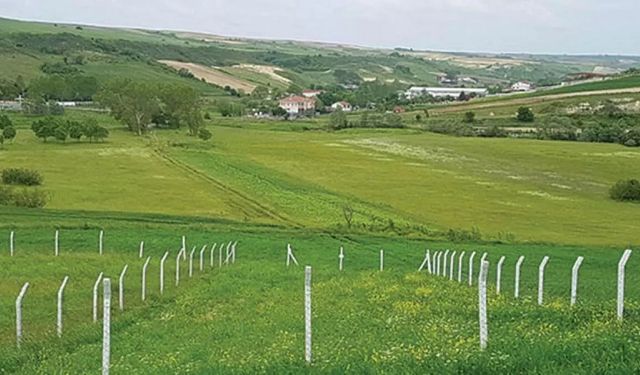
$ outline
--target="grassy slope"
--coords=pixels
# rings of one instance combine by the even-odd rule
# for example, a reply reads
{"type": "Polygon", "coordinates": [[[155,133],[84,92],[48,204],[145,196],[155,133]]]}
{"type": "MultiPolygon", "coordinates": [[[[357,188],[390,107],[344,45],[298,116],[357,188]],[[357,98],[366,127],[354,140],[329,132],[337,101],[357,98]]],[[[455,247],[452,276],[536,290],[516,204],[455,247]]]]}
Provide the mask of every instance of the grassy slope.
{"type": "MultiPolygon", "coordinates": [[[[118,312],[114,298],[112,355],[113,373],[149,373],[203,372],[250,373],[375,371],[392,372],[551,372],[561,368],[573,373],[606,371],[637,372],[633,353],[637,351],[640,288],[631,287],[640,281],[640,263],[633,257],[628,266],[626,323],[618,324],[614,317],[615,265],[620,251],[599,248],[528,245],[458,245],[369,236],[330,236],[319,233],[234,224],[200,225],[187,218],[164,224],[137,215],[119,215],[109,219],[99,213],[42,213],[43,221],[34,221],[27,210],[0,211],[0,238],[6,238],[11,227],[17,227],[17,256],[9,258],[2,243],[3,275],[11,279],[0,287],[0,370],[21,373],[82,372],[98,370],[101,344],[100,326],[91,323],[91,288],[98,273],[102,271],[114,281],[125,263],[129,264],[125,287],[125,312],[118,312]],[[502,254],[508,256],[503,275],[503,297],[494,297],[495,267],[490,272],[490,350],[483,354],[477,350],[476,289],[415,272],[423,257],[424,247],[487,252],[493,265],[502,254]],[[182,265],[183,283],[174,287],[175,257],[182,233],[188,236],[188,247],[235,239],[240,241],[236,266],[210,269],[188,281],[186,263],[182,265]],[[310,369],[303,364],[302,268],[284,269],[283,253],[286,242],[293,243],[299,263],[313,266],[314,364],[310,369]],[[13,348],[12,302],[22,282],[32,282],[24,304],[25,344],[20,352],[13,348]],[[56,288],[65,274],[71,277],[65,296],[65,331],[62,341],[54,337],[56,288]],[[578,254],[587,256],[582,270],[578,308],[568,307],[569,269],[578,254]],[[152,258],[148,276],[149,301],[141,303],[139,283],[142,261],[136,257],[139,240],[146,240],[146,254],[152,258]],[[551,255],[546,278],[545,307],[535,306],[537,263],[543,255],[551,255]],[[522,273],[522,301],[513,300],[513,266],[519,254],[527,254],[522,273]],[[158,294],[158,260],[165,250],[172,251],[167,266],[166,295],[158,294]],[[55,260],[51,254],[53,229],[61,224],[61,257],[55,260]],[[97,256],[97,228],[106,228],[105,256],[97,256]],[[337,272],[337,248],[346,246],[345,272],[337,272]],[[385,248],[385,273],[378,273],[377,250],[385,248]]],[[[469,275],[464,262],[463,280],[469,275]]]]}

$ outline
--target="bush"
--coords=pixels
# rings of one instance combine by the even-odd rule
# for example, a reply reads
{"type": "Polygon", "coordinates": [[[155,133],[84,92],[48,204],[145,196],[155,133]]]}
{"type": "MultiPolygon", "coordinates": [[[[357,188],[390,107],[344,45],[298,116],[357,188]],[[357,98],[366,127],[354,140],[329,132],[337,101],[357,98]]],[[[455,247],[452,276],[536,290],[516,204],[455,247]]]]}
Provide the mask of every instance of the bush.
{"type": "Polygon", "coordinates": [[[521,122],[532,122],[535,120],[535,116],[531,108],[525,107],[520,107],[517,112],[516,119],[521,122]]]}
{"type": "Polygon", "coordinates": [[[640,181],[633,179],[629,180],[622,180],[617,182],[610,190],[610,197],[615,200],[619,201],[628,202],[640,202],[640,181]]]}
{"type": "Polygon", "coordinates": [[[208,130],[204,128],[201,128],[198,132],[198,136],[201,140],[206,141],[212,138],[212,133],[208,130]]]}
{"type": "Polygon", "coordinates": [[[43,180],[42,177],[38,171],[21,168],[10,168],[2,171],[2,183],[10,185],[15,185],[34,186],[41,185],[43,180]]]}
{"type": "Polygon", "coordinates": [[[473,123],[475,120],[475,113],[471,111],[469,111],[464,114],[464,116],[463,121],[466,123],[473,123]]]}
{"type": "Polygon", "coordinates": [[[46,206],[48,199],[48,195],[45,191],[39,190],[35,190],[21,189],[21,190],[13,192],[13,203],[16,207],[33,208],[42,208],[46,206]]]}

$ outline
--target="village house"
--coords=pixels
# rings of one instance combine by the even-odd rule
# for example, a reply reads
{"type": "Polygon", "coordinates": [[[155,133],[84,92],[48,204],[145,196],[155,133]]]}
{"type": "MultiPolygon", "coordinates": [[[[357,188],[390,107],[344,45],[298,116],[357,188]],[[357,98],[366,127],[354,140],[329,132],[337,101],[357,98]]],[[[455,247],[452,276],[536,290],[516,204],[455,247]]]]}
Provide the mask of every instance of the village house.
{"type": "Polygon", "coordinates": [[[279,101],[279,106],[285,110],[289,115],[293,117],[314,115],[316,107],[316,99],[302,96],[290,96],[285,98],[284,98],[279,101]]]}
{"type": "Polygon", "coordinates": [[[331,105],[331,107],[333,111],[340,109],[344,112],[351,112],[353,109],[352,105],[349,103],[345,101],[339,101],[341,102],[337,102],[331,105]]]}
{"type": "Polygon", "coordinates": [[[533,84],[529,82],[524,81],[520,81],[515,83],[510,87],[510,91],[515,92],[523,92],[532,91],[534,88],[533,84]]]}

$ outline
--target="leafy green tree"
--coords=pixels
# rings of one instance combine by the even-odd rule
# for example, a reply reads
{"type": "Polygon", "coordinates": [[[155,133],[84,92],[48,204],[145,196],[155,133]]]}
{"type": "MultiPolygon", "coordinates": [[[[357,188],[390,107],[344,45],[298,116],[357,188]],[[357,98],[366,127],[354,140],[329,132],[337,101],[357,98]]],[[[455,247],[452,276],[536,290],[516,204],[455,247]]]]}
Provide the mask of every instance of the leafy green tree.
{"type": "Polygon", "coordinates": [[[31,128],[35,135],[39,138],[46,142],[49,137],[54,137],[55,131],[58,126],[58,122],[54,117],[49,116],[49,117],[33,122],[31,128]]]}
{"type": "Polygon", "coordinates": [[[53,135],[57,141],[65,142],[66,141],[69,135],[69,131],[67,125],[67,123],[63,122],[58,122],[58,123],[54,130],[53,135]]]}
{"type": "Polygon", "coordinates": [[[279,106],[277,106],[273,108],[272,107],[271,114],[278,117],[282,117],[287,115],[287,111],[283,108],[279,106]]]}
{"type": "Polygon", "coordinates": [[[259,99],[264,99],[268,98],[270,94],[269,89],[268,87],[261,85],[257,86],[251,94],[252,97],[259,99]]]}
{"type": "Polygon", "coordinates": [[[517,112],[516,119],[521,122],[532,122],[535,120],[535,116],[531,108],[527,107],[520,107],[517,112]]]}
{"type": "Polygon", "coordinates": [[[78,141],[81,139],[84,134],[84,128],[82,124],[76,121],[67,121],[67,126],[69,137],[78,141]]]}
{"type": "Polygon", "coordinates": [[[330,117],[329,123],[329,127],[336,130],[343,129],[348,127],[348,120],[346,115],[342,109],[340,108],[339,108],[331,114],[330,117]]]}
{"type": "Polygon", "coordinates": [[[201,98],[199,92],[188,86],[162,85],[158,90],[158,94],[161,105],[161,110],[167,120],[169,127],[178,128],[182,125],[186,125],[189,129],[190,135],[197,135],[200,128],[203,124],[201,98]]]}
{"type": "Polygon", "coordinates": [[[7,140],[11,141],[16,138],[17,133],[14,127],[10,126],[8,126],[2,129],[2,135],[5,140],[7,140]]]}
{"type": "Polygon", "coordinates": [[[13,125],[12,121],[11,120],[8,116],[4,114],[0,114],[0,129],[4,129],[7,127],[12,127],[13,125]]]}
{"type": "Polygon", "coordinates": [[[153,116],[161,110],[161,104],[156,94],[156,88],[146,83],[136,82],[129,80],[116,80],[106,85],[96,96],[96,100],[104,106],[109,108],[114,118],[126,125],[131,131],[138,135],[141,135],[146,132],[153,116]]]}
{"type": "Polygon", "coordinates": [[[108,138],[109,134],[108,129],[105,128],[99,125],[96,120],[92,118],[88,120],[83,127],[83,135],[91,142],[108,138]]]}
{"type": "Polygon", "coordinates": [[[617,182],[610,190],[610,197],[615,200],[620,201],[625,201],[640,202],[640,181],[633,179],[629,180],[622,180],[617,182]]]}

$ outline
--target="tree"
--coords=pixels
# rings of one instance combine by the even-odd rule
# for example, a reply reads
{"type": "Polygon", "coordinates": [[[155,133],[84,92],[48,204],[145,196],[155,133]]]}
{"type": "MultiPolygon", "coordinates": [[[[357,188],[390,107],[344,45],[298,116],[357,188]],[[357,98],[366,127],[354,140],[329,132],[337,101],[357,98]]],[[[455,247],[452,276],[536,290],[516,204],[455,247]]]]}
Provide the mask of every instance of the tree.
{"type": "Polygon", "coordinates": [[[475,122],[475,112],[471,111],[469,111],[464,114],[464,119],[462,120],[466,123],[471,123],[475,122]]]}
{"type": "Polygon", "coordinates": [[[76,140],[77,141],[79,141],[84,134],[84,127],[79,122],[75,121],[67,121],[67,126],[69,137],[76,140]]]}
{"type": "Polygon", "coordinates": [[[33,122],[31,128],[37,137],[42,139],[45,143],[49,137],[53,137],[56,129],[58,125],[58,121],[50,116],[49,117],[33,122]]]}
{"type": "Polygon", "coordinates": [[[532,122],[535,120],[535,116],[531,108],[525,107],[520,107],[517,112],[516,119],[521,122],[532,122]]]}
{"type": "Polygon", "coordinates": [[[353,221],[354,210],[350,205],[346,205],[344,206],[343,207],[343,216],[347,225],[349,229],[352,227],[353,221]]]}
{"type": "Polygon", "coordinates": [[[13,125],[12,121],[11,120],[8,116],[4,114],[0,114],[0,130],[3,129],[5,129],[7,127],[12,127],[13,125]]]}
{"type": "Polygon", "coordinates": [[[9,126],[2,129],[2,135],[5,140],[9,140],[9,141],[13,140],[16,136],[17,134],[16,129],[11,126],[9,126]]]}
{"type": "Polygon", "coordinates": [[[640,181],[633,179],[629,180],[622,180],[617,182],[610,190],[610,197],[615,200],[620,201],[629,201],[636,202],[640,201],[640,181]]]}
{"type": "Polygon", "coordinates": [[[147,130],[153,116],[160,111],[160,102],[155,92],[155,88],[146,83],[134,82],[130,80],[118,80],[112,82],[104,87],[96,96],[96,100],[104,106],[109,108],[114,118],[126,125],[131,131],[138,135],[142,135],[147,130]]]}
{"type": "Polygon", "coordinates": [[[58,123],[54,130],[53,135],[58,141],[65,142],[69,135],[69,131],[67,125],[67,123],[63,122],[58,122],[58,123]]]}
{"type": "Polygon", "coordinates": [[[279,106],[275,106],[271,111],[272,115],[275,116],[279,117],[283,117],[287,115],[287,111],[283,108],[279,106]]]}
{"type": "Polygon", "coordinates": [[[178,128],[182,125],[188,126],[190,135],[197,135],[200,128],[203,124],[201,98],[199,93],[191,87],[187,86],[163,85],[158,89],[158,94],[161,105],[161,112],[167,120],[168,124],[174,128],[178,128]]]}
{"type": "Polygon", "coordinates": [[[329,127],[336,130],[343,129],[348,127],[348,122],[346,114],[345,114],[341,108],[339,108],[331,114],[329,122],[329,127]]]}
{"type": "Polygon", "coordinates": [[[204,128],[200,128],[198,132],[198,136],[201,140],[206,141],[211,139],[212,137],[212,133],[208,130],[204,128]]]}
{"type": "Polygon", "coordinates": [[[105,128],[97,124],[96,120],[92,118],[88,120],[83,128],[83,133],[85,137],[89,139],[90,143],[96,140],[102,140],[106,139],[109,135],[109,131],[105,128]]]}
{"type": "Polygon", "coordinates": [[[268,87],[261,85],[257,86],[251,94],[251,96],[257,99],[264,99],[268,98],[270,94],[269,89],[268,87]]]}

